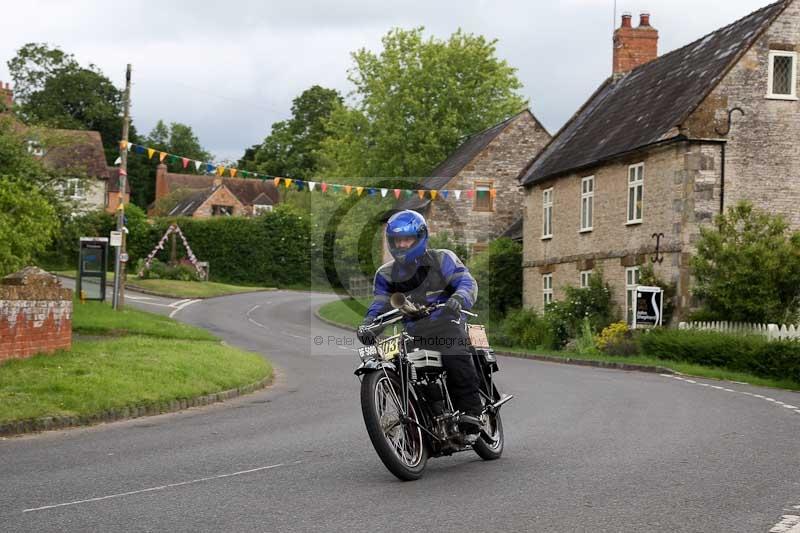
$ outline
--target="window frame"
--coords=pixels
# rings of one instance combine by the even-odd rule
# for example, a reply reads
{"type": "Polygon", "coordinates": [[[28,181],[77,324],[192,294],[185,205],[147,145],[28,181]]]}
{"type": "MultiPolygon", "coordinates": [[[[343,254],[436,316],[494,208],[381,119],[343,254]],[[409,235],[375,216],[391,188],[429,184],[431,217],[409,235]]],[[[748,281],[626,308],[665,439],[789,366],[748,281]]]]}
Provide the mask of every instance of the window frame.
{"type": "Polygon", "coordinates": [[[234,216],[235,212],[235,207],[231,205],[221,204],[212,204],[211,217],[230,216],[234,216]],[[223,212],[223,209],[229,209],[231,212],[223,212]],[[216,213],[215,211],[220,211],[216,213]]]}
{"type": "Polygon", "coordinates": [[[580,288],[588,288],[589,284],[589,279],[591,276],[593,272],[593,270],[583,270],[585,271],[580,271],[580,275],[579,273],[580,279],[580,288]]]}
{"type": "Polygon", "coordinates": [[[767,91],[766,98],[778,100],[787,100],[798,101],[797,90],[797,68],[798,56],[797,52],[777,50],[770,50],[768,58],[768,78],[767,82],[768,86],[767,91]],[[791,94],[778,94],[774,93],[774,63],[776,57],[790,57],[792,60],[791,83],[791,94]]]}
{"type": "Polygon", "coordinates": [[[259,216],[265,212],[272,212],[274,207],[273,205],[269,204],[253,204],[253,216],[259,216]]]}
{"type": "Polygon", "coordinates": [[[593,212],[594,214],[593,204],[595,184],[595,176],[594,175],[581,178],[581,197],[580,220],[580,233],[593,231],[593,212]],[[587,190],[586,184],[590,184],[590,190],[587,190]],[[584,225],[584,222],[588,222],[588,225],[584,225]]]}
{"type": "Polygon", "coordinates": [[[640,283],[641,275],[641,270],[640,266],[634,266],[625,268],[625,313],[626,321],[629,326],[633,323],[632,307],[636,299],[636,289],[640,283]],[[632,279],[628,274],[633,274],[632,279]]]}
{"type": "Polygon", "coordinates": [[[645,165],[644,161],[633,165],[629,165],[626,178],[627,182],[627,188],[626,225],[642,224],[643,220],[643,190],[645,175],[644,173],[645,165]],[[638,218],[636,218],[636,206],[635,204],[637,195],[639,199],[639,209],[638,218]],[[631,195],[632,189],[634,198],[633,213],[631,210],[631,195]],[[633,170],[635,179],[631,180],[631,174],[633,170]],[[632,213],[635,218],[631,218],[632,213]]]}
{"type": "Polygon", "coordinates": [[[553,273],[547,274],[542,274],[542,286],[543,308],[546,308],[548,304],[552,303],[553,299],[553,273]]]}
{"type": "Polygon", "coordinates": [[[542,231],[542,239],[551,239],[553,236],[553,232],[554,188],[550,187],[542,191],[542,224],[543,222],[542,231]]]}
{"type": "Polygon", "coordinates": [[[65,180],[65,196],[72,200],[82,200],[86,199],[86,191],[84,187],[80,178],[69,178],[65,180]]]}
{"type": "Polygon", "coordinates": [[[473,183],[473,211],[484,212],[494,212],[494,198],[492,198],[491,193],[494,181],[489,180],[475,180],[473,183]],[[479,187],[484,187],[487,189],[488,203],[488,207],[480,206],[478,205],[479,187]]]}

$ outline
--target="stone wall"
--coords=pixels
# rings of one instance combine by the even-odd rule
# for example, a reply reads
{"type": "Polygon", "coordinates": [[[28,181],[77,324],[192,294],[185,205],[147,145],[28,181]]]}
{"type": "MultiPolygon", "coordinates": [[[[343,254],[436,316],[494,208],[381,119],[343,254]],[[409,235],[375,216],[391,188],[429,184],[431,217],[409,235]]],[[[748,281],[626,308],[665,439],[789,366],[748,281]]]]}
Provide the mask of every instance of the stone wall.
{"type": "Polygon", "coordinates": [[[666,281],[678,284],[677,317],[691,305],[689,262],[701,225],[711,221],[719,203],[720,163],[720,148],[718,144],[682,142],[648,150],[578,173],[573,173],[526,189],[526,217],[524,223],[524,249],[523,253],[524,279],[523,302],[526,307],[543,308],[542,275],[553,274],[554,300],[563,298],[565,285],[580,286],[580,271],[603,269],[605,278],[615,290],[613,296],[622,313],[625,300],[625,268],[650,264],[656,250],[656,240],[652,234],[663,233],[658,249],[665,259],[655,267],[656,274],[666,281]],[[627,219],[628,167],[644,162],[642,222],[628,224],[627,219]],[[581,179],[594,175],[593,222],[591,231],[580,231],[581,201],[581,179]],[[553,237],[542,238],[543,222],[543,190],[553,187],[553,237]]]}
{"type": "Polygon", "coordinates": [[[506,229],[522,214],[524,195],[516,179],[522,170],[550,139],[550,135],[530,113],[522,113],[513,121],[480,153],[470,162],[446,185],[446,189],[474,190],[479,183],[489,183],[496,191],[492,210],[486,211],[475,210],[475,198],[469,199],[465,193],[457,200],[451,195],[445,200],[433,201],[425,215],[432,233],[449,232],[458,241],[470,247],[476,243],[488,243],[506,229]]]}
{"type": "Polygon", "coordinates": [[[243,216],[245,213],[244,207],[241,203],[231,192],[227,187],[222,186],[216,189],[202,205],[196,209],[193,215],[194,218],[208,218],[213,216],[213,206],[217,205],[226,206],[231,206],[233,209],[233,216],[243,216]]]}
{"type": "Polygon", "coordinates": [[[15,358],[25,358],[38,353],[48,353],[61,349],[71,348],[72,330],[72,290],[61,288],[57,278],[35,267],[29,267],[7,277],[0,282],[0,361],[15,358]]]}

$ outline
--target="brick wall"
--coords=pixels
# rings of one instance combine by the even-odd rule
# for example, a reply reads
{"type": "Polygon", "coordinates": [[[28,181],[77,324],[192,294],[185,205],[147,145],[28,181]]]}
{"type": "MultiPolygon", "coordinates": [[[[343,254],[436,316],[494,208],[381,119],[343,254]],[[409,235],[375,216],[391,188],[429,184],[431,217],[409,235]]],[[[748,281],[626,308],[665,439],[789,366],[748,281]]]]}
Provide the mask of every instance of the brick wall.
{"type": "Polygon", "coordinates": [[[475,199],[469,199],[464,193],[458,201],[452,195],[446,200],[434,202],[425,215],[432,234],[447,232],[455,236],[457,241],[470,247],[476,243],[487,243],[498,236],[522,214],[524,195],[517,181],[519,173],[550,139],[550,135],[530,113],[522,113],[477,156],[469,163],[449,182],[445,188],[467,190],[474,189],[478,183],[489,183],[496,191],[492,211],[481,211],[474,209],[475,199]]]}
{"type": "Polygon", "coordinates": [[[61,287],[57,278],[35,267],[29,267],[19,272],[6,277],[0,283],[0,361],[13,358],[24,358],[39,353],[48,353],[60,349],[69,349],[71,345],[72,291],[61,287]]]}
{"type": "Polygon", "coordinates": [[[652,60],[657,57],[658,31],[650,25],[650,15],[642,12],[638,28],[633,28],[631,22],[631,15],[623,13],[621,27],[615,30],[613,37],[613,73],[624,73],[652,60]]]}
{"type": "Polygon", "coordinates": [[[212,216],[213,212],[213,206],[218,205],[225,206],[229,206],[233,208],[233,216],[243,216],[245,213],[244,207],[241,203],[231,192],[227,187],[221,186],[199,207],[194,211],[193,218],[208,218],[212,216]]]}

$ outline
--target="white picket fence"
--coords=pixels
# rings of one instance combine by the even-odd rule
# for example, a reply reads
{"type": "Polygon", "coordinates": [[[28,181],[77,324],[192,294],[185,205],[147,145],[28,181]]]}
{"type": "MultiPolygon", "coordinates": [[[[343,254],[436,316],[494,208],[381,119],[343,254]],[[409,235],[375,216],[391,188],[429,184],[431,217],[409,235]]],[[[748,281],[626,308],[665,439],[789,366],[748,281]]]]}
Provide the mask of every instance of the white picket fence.
{"type": "Polygon", "coordinates": [[[714,321],[712,322],[679,322],[679,329],[687,329],[719,332],[733,334],[747,334],[762,335],[766,337],[770,340],[800,339],[800,326],[790,325],[742,323],[722,321],[714,321]]]}

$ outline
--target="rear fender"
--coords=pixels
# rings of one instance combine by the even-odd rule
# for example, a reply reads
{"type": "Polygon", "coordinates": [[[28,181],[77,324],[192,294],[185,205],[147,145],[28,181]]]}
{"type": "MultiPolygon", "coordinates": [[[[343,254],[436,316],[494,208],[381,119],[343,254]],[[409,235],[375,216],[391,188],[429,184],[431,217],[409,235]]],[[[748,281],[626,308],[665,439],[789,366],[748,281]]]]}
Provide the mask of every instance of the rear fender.
{"type": "Polygon", "coordinates": [[[354,372],[355,375],[358,376],[372,372],[379,371],[385,368],[386,369],[396,372],[396,366],[390,362],[373,359],[369,359],[361,364],[354,372]]]}

